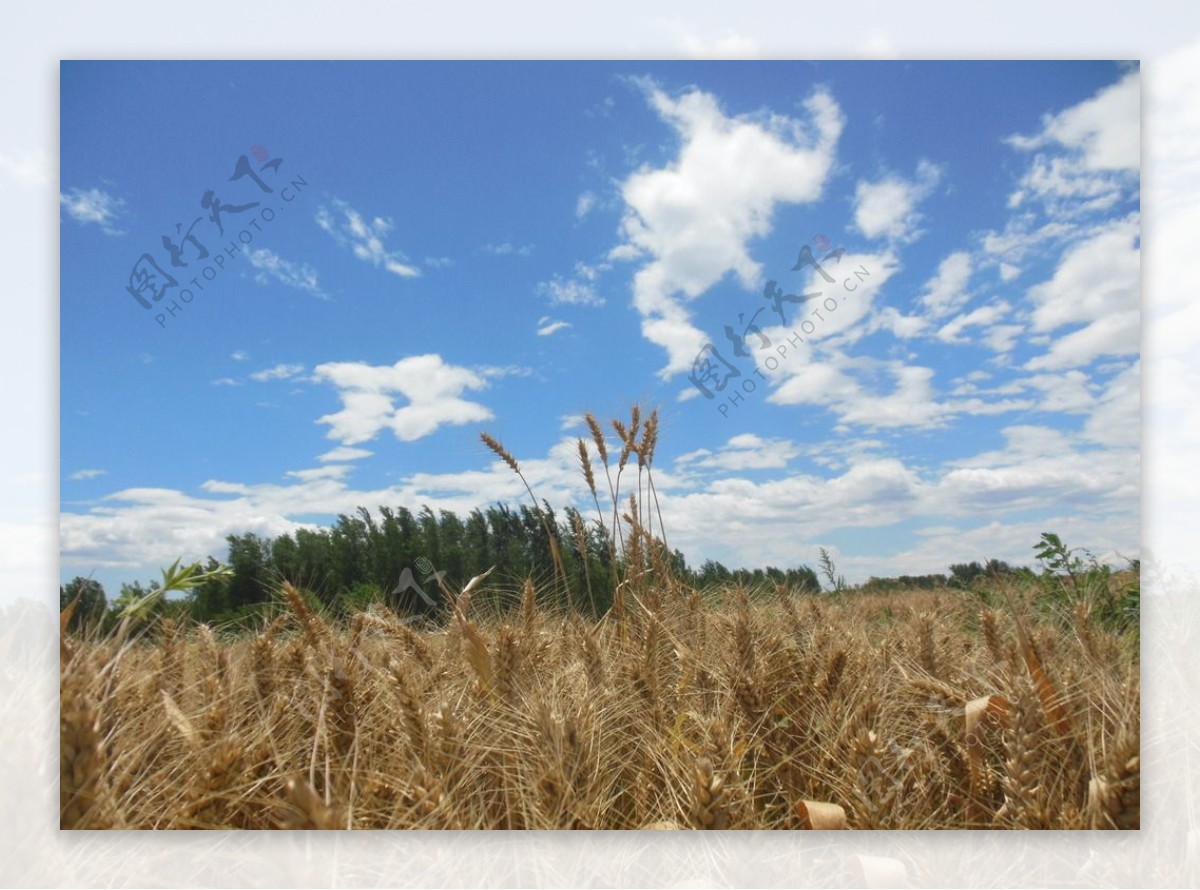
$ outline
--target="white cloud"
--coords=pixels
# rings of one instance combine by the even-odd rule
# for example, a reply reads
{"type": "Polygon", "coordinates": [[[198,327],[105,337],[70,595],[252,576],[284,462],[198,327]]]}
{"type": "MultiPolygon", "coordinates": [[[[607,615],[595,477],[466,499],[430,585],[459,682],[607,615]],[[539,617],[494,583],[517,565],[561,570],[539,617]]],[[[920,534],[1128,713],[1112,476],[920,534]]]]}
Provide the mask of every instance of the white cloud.
{"type": "Polygon", "coordinates": [[[995,325],[984,332],[981,339],[986,346],[998,354],[1006,354],[1012,350],[1018,337],[1026,329],[1021,325],[1015,324],[995,325]]]}
{"type": "Polygon", "coordinates": [[[681,455],[676,461],[677,466],[691,470],[698,467],[709,470],[734,471],[785,468],[789,461],[800,454],[799,448],[790,440],[775,438],[764,438],[748,433],[734,436],[715,453],[707,449],[701,449],[681,455]]]}
{"type": "Polygon", "coordinates": [[[252,266],[259,271],[256,280],[261,284],[265,284],[270,277],[286,285],[309,293],[322,298],[326,297],[320,286],[316,270],[306,263],[296,264],[281,257],[268,249],[262,248],[249,251],[246,255],[252,266]]]}
{"type": "Polygon", "coordinates": [[[999,301],[988,305],[978,307],[970,312],[959,315],[941,327],[937,332],[936,337],[943,342],[961,344],[971,342],[962,334],[967,328],[981,326],[989,326],[1009,313],[1012,307],[1006,301],[999,301]]]}
{"type": "Polygon", "coordinates": [[[788,378],[767,398],[770,403],[785,405],[810,404],[827,406],[836,415],[841,423],[873,428],[934,426],[942,422],[949,410],[935,401],[932,387],[933,369],[906,365],[901,362],[860,358],[852,359],[836,352],[820,362],[799,362],[797,367],[789,368],[788,378]]]}
{"type": "Polygon", "coordinates": [[[884,306],[872,314],[865,333],[872,333],[878,330],[887,330],[900,339],[911,339],[924,333],[928,326],[928,320],[920,316],[908,316],[904,315],[892,306],[884,306]]]}
{"type": "Polygon", "coordinates": [[[549,299],[552,304],[599,306],[604,304],[604,299],[597,294],[593,283],[576,278],[566,279],[556,275],[550,280],[539,283],[537,287],[537,293],[549,299]]]}
{"type": "Polygon", "coordinates": [[[755,40],[727,30],[720,36],[709,38],[699,36],[686,24],[677,20],[668,21],[668,27],[682,50],[685,57],[692,59],[752,59],[761,57],[762,51],[755,40]]]}
{"type": "Polygon", "coordinates": [[[1034,330],[1053,333],[1065,325],[1080,324],[1084,326],[1052,341],[1048,352],[1029,361],[1026,366],[1031,370],[1051,369],[1086,365],[1097,357],[1131,355],[1139,351],[1140,317],[1140,260],[1138,219],[1136,215],[1114,221],[1099,229],[1098,233],[1069,249],[1062,257],[1051,279],[1029,288],[1028,298],[1033,305],[1032,319],[1034,330]]]}
{"type": "Polygon", "coordinates": [[[575,210],[576,219],[582,219],[586,217],[596,205],[597,201],[596,195],[590,191],[586,191],[578,197],[575,210]]]}
{"type": "Polygon", "coordinates": [[[518,377],[530,377],[533,373],[532,368],[525,366],[512,364],[503,366],[491,365],[482,365],[476,366],[474,370],[485,378],[492,379],[496,379],[513,376],[518,377]]]}
{"type": "Polygon", "coordinates": [[[289,379],[298,375],[304,371],[304,366],[299,364],[289,364],[281,363],[271,368],[261,370],[250,374],[249,379],[260,382],[289,379]]]}
{"type": "Polygon", "coordinates": [[[0,170],[19,185],[34,187],[50,186],[54,179],[54,168],[44,151],[39,150],[32,152],[0,152],[0,170]]]}
{"type": "Polygon", "coordinates": [[[392,220],[379,217],[368,219],[341,199],[332,199],[333,211],[321,205],[316,213],[316,223],[340,245],[349,248],[356,257],[394,274],[407,278],[421,276],[421,270],[410,263],[403,252],[385,247],[383,239],[394,226],[392,220]]]}
{"type": "Polygon", "coordinates": [[[242,385],[242,381],[229,377],[223,377],[212,380],[212,385],[219,386],[238,386],[242,385]]]}
{"type": "Polygon", "coordinates": [[[482,250],[486,253],[497,256],[508,256],[512,255],[524,257],[528,257],[532,254],[534,247],[532,244],[520,245],[515,245],[509,241],[498,244],[489,243],[483,246],[482,250]]]}
{"type": "MultiPolygon", "coordinates": [[[[734,436],[715,451],[701,450],[685,456],[671,471],[656,471],[657,488],[670,541],[694,563],[713,557],[743,565],[789,565],[816,560],[816,545],[850,529],[890,529],[924,519],[924,533],[915,547],[897,554],[859,557],[839,564],[852,582],[873,574],[944,572],[949,563],[992,557],[1028,564],[1032,544],[1046,527],[1099,552],[1118,549],[1136,556],[1140,468],[1137,447],[1097,447],[1085,439],[1044,427],[1020,425],[1004,428],[1005,446],[936,467],[918,467],[878,452],[884,443],[850,439],[814,445],[814,456],[837,455],[840,469],[822,476],[789,466],[799,454],[791,442],[745,434],[734,436]],[[734,475],[741,468],[768,475],[756,481],[734,475]]],[[[303,526],[294,517],[349,515],[359,506],[385,503],[453,510],[463,516],[475,507],[521,499],[522,485],[503,463],[488,456],[485,468],[442,473],[416,473],[382,489],[354,489],[347,482],[350,465],[291,471],[284,484],[248,484],[210,479],[199,496],[163,489],[131,489],[118,492],[85,513],[63,513],[61,524],[63,566],[152,566],[224,553],[224,535],[248,531],[271,536],[303,526]]],[[[579,477],[575,438],[566,435],[542,457],[516,456],[535,491],[554,505],[573,504],[585,509],[590,501],[579,477]]],[[[355,374],[390,375],[392,369],[359,367],[355,374]]]]}
{"type": "Polygon", "coordinates": [[[559,320],[553,320],[546,318],[539,321],[537,330],[536,332],[538,336],[549,336],[561,330],[571,327],[570,323],[559,320]]]}
{"type": "Polygon", "coordinates": [[[1097,401],[1096,406],[1084,427],[1084,435],[1093,441],[1112,447],[1124,446],[1137,449],[1141,446],[1141,361],[1136,361],[1113,378],[1097,401]]]}
{"type": "Polygon", "coordinates": [[[1010,145],[1022,150],[1031,150],[1054,144],[1078,152],[1083,166],[1091,170],[1138,170],[1140,166],[1140,72],[1135,69],[1126,73],[1118,82],[1100,90],[1091,98],[1057,114],[1044,116],[1042,132],[1030,137],[1017,135],[1009,138],[1010,145]]]}
{"type": "Polygon", "coordinates": [[[246,352],[241,350],[237,350],[230,355],[230,358],[235,361],[244,361],[248,360],[249,356],[246,352]]]}
{"type": "Polygon", "coordinates": [[[60,203],[70,217],[83,225],[96,224],[108,235],[121,235],[126,233],[116,228],[114,224],[122,212],[125,201],[96,188],[84,190],[73,188],[68,193],[60,194],[60,203]]]}
{"type": "Polygon", "coordinates": [[[428,256],[423,259],[426,266],[437,269],[446,268],[453,266],[455,261],[448,257],[436,257],[428,256]]]}
{"type": "Polygon", "coordinates": [[[341,411],[321,417],[317,422],[331,426],[327,436],[350,446],[371,440],[383,430],[390,430],[400,441],[412,441],[428,436],[444,425],[459,425],[492,419],[493,414],[486,406],[461,398],[466,391],[484,389],[487,385],[486,376],[467,368],[446,364],[437,353],[407,357],[390,366],[373,366],[360,362],[325,363],[314,368],[313,380],[333,383],[344,406],[341,411]],[[408,399],[408,404],[396,407],[393,400],[398,395],[408,399]]]}
{"type": "Polygon", "coordinates": [[[1062,256],[1052,279],[1029,288],[1028,296],[1035,306],[1032,317],[1035,330],[1049,332],[1067,324],[1094,321],[1112,313],[1136,309],[1140,301],[1140,253],[1138,248],[1139,222],[1135,215],[1110,222],[1091,237],[1072,247],[1062,256]]]}
{"type": "Polygon", "coordinates": [[[937,274],[927,282],[920,300],[933,317],[941,317],[956,311],[966,303],[970,296],[966,289],[972,272],[972,263],[970,254],[965,252],[956,252],[943,259],[939,266],[937,274]]]}
{"type": "Polygon", "coordinates": [[[345,446],[338,446],[318,456],[317,460],[324,462],[341,462],[359,460],[373,455],[374,452],[364,449],[345,446]]]}
{"type": "Polygon", "coordinates": [[[1018,381],[1019,385],[1033,388],[1042,392],[1042,401],[1036,406],[1039,411],[1069,413],[1088,412],[1096,405],[1096,399],[1089,386],[1090,378],[1082,371],[1072,370],[1061,373],[1037,375],[1018,381]]]}
{"type": "Polygon", "coordinates": [[[874,239],[884,237],[894,241],[910,241],[919,234],[915,230],[922,217],[916,210],[916,205],[929,196],[937,186],[941,173],[939,167],[923,159],[919,162],[913,181],[892,174],[874,183],[861,181],[857,184],[855,198],[855,225],[866,237],[874,239]]]}
{"type": "Polygon", "coordinates": [[[1135,68],[1117,82],[1097,92],[1093,97],[1056,114],[1044,116],[1042,131],[1031,136],[1014,135],[1006,141],[1019,151],[1038,151],[1008,203],[1015,208],[1030,198],[1043,201],[1048,210],[1059,215],[1084,213],[1109,208],[1135,184],[1140,165],[1140,73],[1135,68]]]}
{"type": "Polygon", "coordinates": [[[74,481],[80,481],[93,479],[107,474],[107,471],[102,469],[81,469],[70,474],[68,478],[74,481]]]}
{"type": "Polygon", "coordinates": [[[766,112],[733,117],[725,115],[714,96],[694,88],[674,98],[647,81],[638,81],[651,106],[681,139],[677,156],[660,169],[644,165],[620,185],[626,207],[621,224],[622,242],[609,253],[609,259],[646,259],[634,278],[634,305],[641,315],[643,336],[667,350],[668,362],[660,373],[664,378],[688,369],[708,337],[694,326],[684,305],[733,272],[748,289],[758,284],[759,266],[749,255],[749,242],[771,232],[774,207],[780,203],[807,203],[818,199],[832,167],[836,145],[843,126],[843,114],[827,92],[816,90],[805,102],[803,119],[766,112]]]}
{"type": "Polygon", "coordinates": [[[298,479],[304,482],[329,479],[341,479],[350,472],[351,466],[341,464],[286,472],[285,476],[298,479]]]}
{"type": "Polygon", "coordinates": [[[901,55],[894,41],[884,32],[878,29],[872,29],[865,40],[858,44],[856,55],[863,58],[881,60],[900,59],[901,55]]]}

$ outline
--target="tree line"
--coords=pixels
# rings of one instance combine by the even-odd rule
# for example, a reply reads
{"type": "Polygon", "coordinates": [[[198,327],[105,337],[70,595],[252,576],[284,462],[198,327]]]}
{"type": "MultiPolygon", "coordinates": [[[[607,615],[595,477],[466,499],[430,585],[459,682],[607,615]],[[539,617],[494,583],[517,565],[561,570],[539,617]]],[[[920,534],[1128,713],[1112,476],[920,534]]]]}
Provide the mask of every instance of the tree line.
{"type": "MultiPolygon", "coordinates": [[[[446,607],[442,586],[456,592],[471,578],[495,567],[487,583],[476,595],[476,603],[503,608],[518,601],[525,579],[533,579],[542,595],[598,616],[610,609],[617,579],[624,577],[624,566],[598,521],[588,522],[571,507],[560,516],[544,501],[541,515],[525,504],[515,509],[503,504],[473,510],[463,519],[452,511],[380,507],[375,514],[361,507],[352,515],[340,514],[330,528],[300,529],[271,538],[249,533],[227,536],[229,576],[197,586],[182,599],[165,601],[160,607],[212,624],[260,616],[284,579],[307,593],[320,606],[335,614],[348,614],[378,601],[407,614],[434,617],[446,607]],[[567,584],[557,582],[549,535],[554,528],[567,584]]],[[[680,550],[670,554],[670,571],[682,582],[700,589],[737,583],[751,588],[781,585],[797,593],[820,593],[819,579],[812,567],[731,569],[710,558],[698,567],[689,566],[680,550]]],[[[104,590],[96,581],[79,577],[59,589],[61,607],[81,596],[71,621],[77,625],[100,620],[109,610],[104,590]]],[[[154,581],[123,584],[116,603],[138,602],[157,587],[154,581]]],[[[214,568],[220,563],[210,555],[207,568],[214,568]]]]}

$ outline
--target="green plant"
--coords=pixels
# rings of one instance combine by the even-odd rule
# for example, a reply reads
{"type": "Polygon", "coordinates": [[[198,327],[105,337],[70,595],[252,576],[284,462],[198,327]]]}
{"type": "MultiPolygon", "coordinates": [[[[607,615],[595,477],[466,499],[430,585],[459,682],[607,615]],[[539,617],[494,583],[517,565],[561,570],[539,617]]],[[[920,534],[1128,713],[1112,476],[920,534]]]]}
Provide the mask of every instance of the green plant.
{"type": "Polygon", "coordinates": [[[1044,568],[1041,577],[1042,590],[1050,602],[1073,607],[1079,604],[1105,627],[1119,631],[1136,631],[1140,620],[1140,583],[1136,581],[1118,593],[1112,569],[1109,565],[1101,564],[1093,554],[1082,548],[1069,548],[1055,533],[1043,533],[1038,543],[1034,545],[1035,555],[1044,568]]]}
{"type": "Polygon", "coordinates": [[[821,573],[825,576],[830,588],[830,592],[839,593],[843,592],[846,588],[845,577],[837,573],[835,565],[829,553],[825,548],[821,547],[819,551],[820,558],[819,562],[821,573]]]}
{"type": "Polygon", "coordinates": [[[137,588],[126,588],[114,605],[120,608],[119,617],[123,623],[128,622],[137,623],[145,620],[155,605],[170,592],[187,592],[210,581],[231,577],[232,570],[229,566],[219,565],[203,571],[200,563],[194,563],[180,569],[180,559],[177,559],[170,568],[162,570],[162,580],[158,587],[147,594],[139,596],[127,592],[137,588]]]}

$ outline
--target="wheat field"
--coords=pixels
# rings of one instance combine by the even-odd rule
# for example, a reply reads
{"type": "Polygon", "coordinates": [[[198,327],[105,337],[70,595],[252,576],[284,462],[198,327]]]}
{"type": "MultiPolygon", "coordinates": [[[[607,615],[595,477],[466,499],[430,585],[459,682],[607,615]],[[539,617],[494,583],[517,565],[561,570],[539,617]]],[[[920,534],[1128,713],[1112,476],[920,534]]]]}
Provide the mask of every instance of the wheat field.
{"type": "MultiPolygon", "coordinates": [[[[970,590],[900,590],[882,594],[840,589],[828,595],[730,585],[701,592],[673,576],[653,479],[658,420],[634,407],[627,423],[614,419],[612,448],[598,420],[585,414],[600,472],[585,441],[578,441],[580,468],[615,564],[623,569],[610,606],[598,620],[575,608],[554,528],[545,526],[556,574],[539,585],[528,579],[506,609],[493,596],[471,604],[492,580],[484,573],[444,597],[442,616],[420,624],[379,604],[339,622],[317,611],[303,591],[282,579],[256,634],[182,623],[132,607],[115,633],[67,633],[72,603],[61,617],[61,827],[66,828],[255,829],[1130,829],[1140,827],[1139,678],[1137,623],[1116,628],[1097,605],[1138,584],[1128,573],[1084,572],[1060,550],[1068,576],[992,576],[970,590]],[[607,485],[612,524],[597,494],[607,485]]],[[[517,461],[495,438],[483,433],[483,443],[518,476],[542,515],[517,461]]]]}
{"type": "Polygon", "coordinates": [[[1139,823],[1138,670],[1135,641],[1102,629],[1082,609],[1070,616],[1043,616],[1013,590],[1004,609],[989,609],[959,591],[820,597],[650,589],[629,597],[624,614],[592,623],[564,610],[542,608],[532,582],[508,615],[472,616],[463,598],[446,627],[417,628],[382,609],[362,612],[341,628],[311,611],[290,584],[283,591],[291,606],[257,634],[223,638],[206,626],[183,628],[164,620],[135,643],[63,637],[61,686],[61,818],[63,828],[556,829],[762,829],[1137,828],[1139,823]]]}

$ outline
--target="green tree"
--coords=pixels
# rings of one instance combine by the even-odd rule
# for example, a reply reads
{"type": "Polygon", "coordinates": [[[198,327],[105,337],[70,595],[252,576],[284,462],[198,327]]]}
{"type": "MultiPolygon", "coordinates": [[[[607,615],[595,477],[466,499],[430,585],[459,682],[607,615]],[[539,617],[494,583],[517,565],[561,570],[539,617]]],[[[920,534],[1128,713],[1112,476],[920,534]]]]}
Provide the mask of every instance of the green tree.
{"type": "Polygon", "coordinates": [[[107,599],[102,585],[94,579],[77,576],[65,585],[60,586],[60,612],[74,601],[78,601],[68,625],[69,630],[75,632],[94,626],[102,620],[107,608],[107,599]]]}

